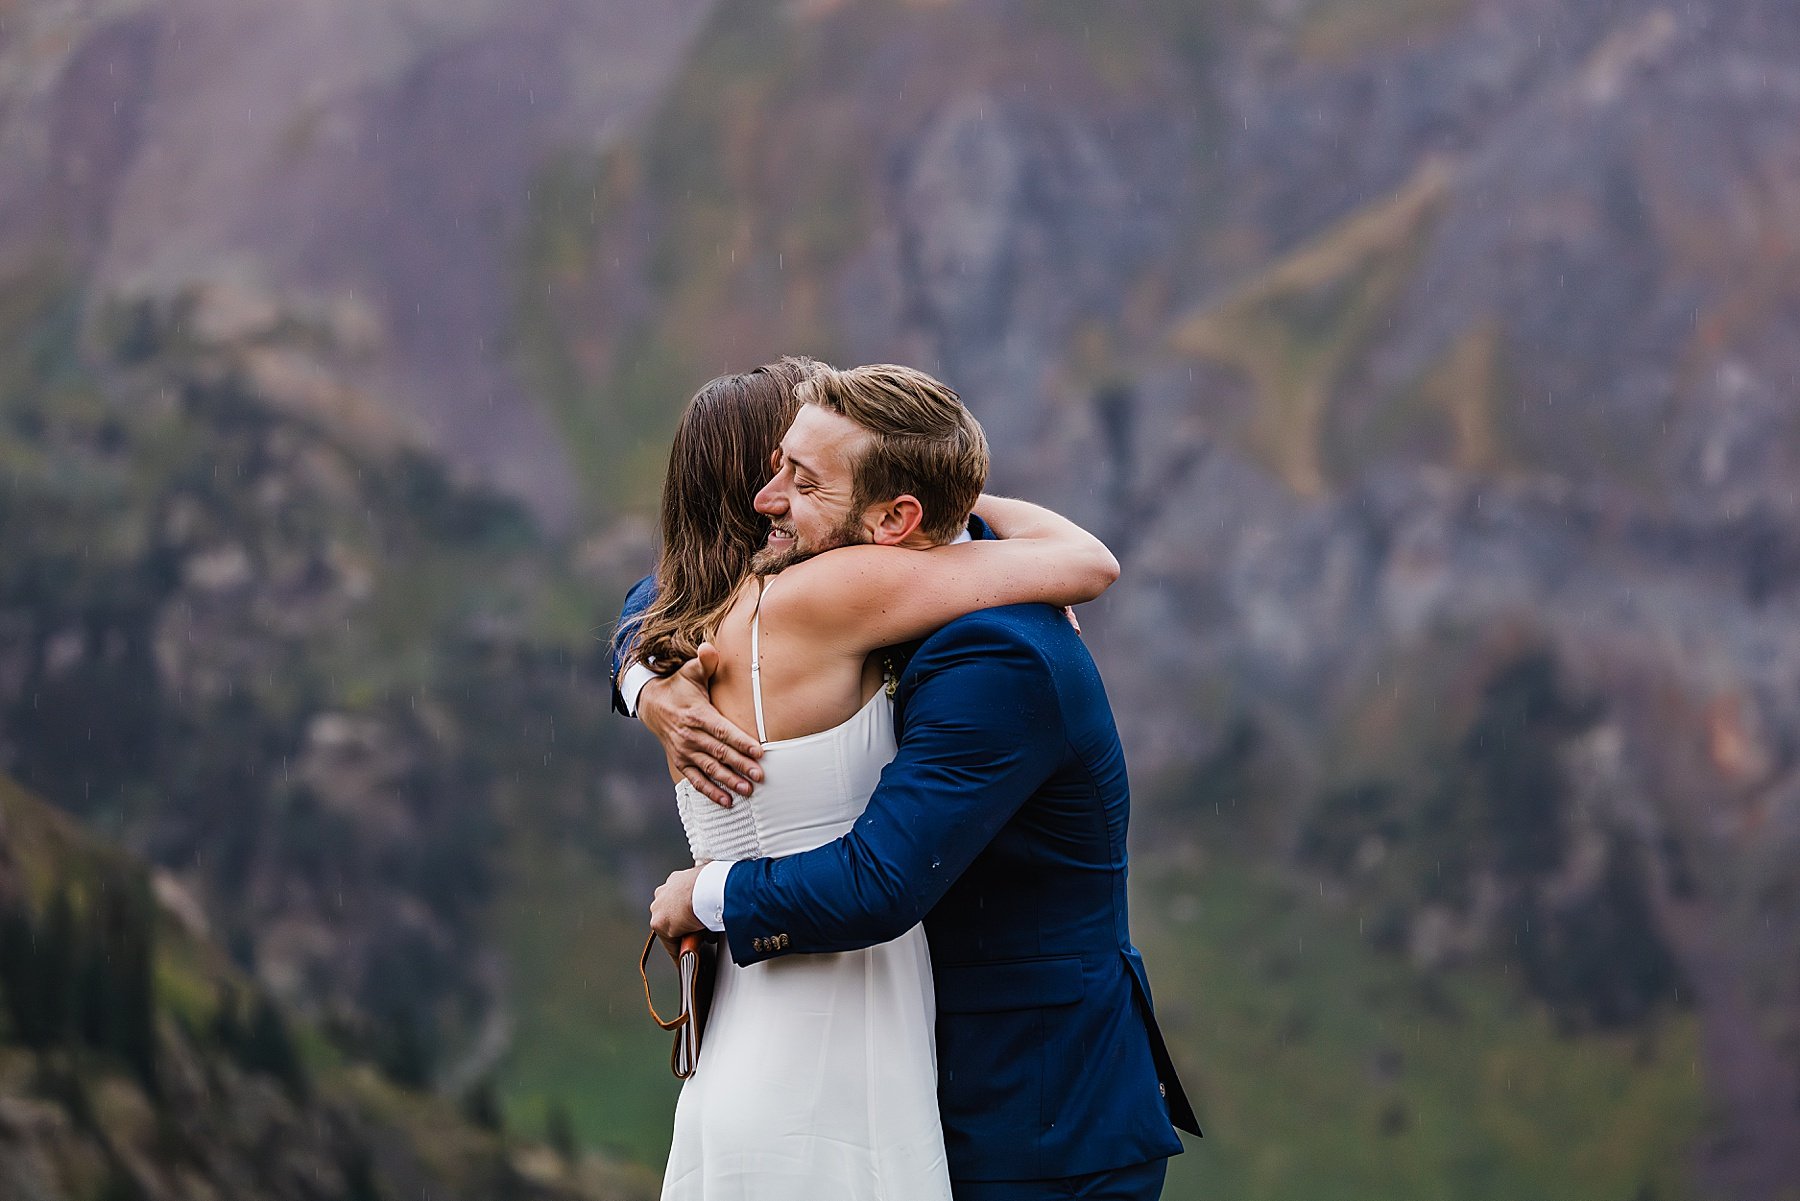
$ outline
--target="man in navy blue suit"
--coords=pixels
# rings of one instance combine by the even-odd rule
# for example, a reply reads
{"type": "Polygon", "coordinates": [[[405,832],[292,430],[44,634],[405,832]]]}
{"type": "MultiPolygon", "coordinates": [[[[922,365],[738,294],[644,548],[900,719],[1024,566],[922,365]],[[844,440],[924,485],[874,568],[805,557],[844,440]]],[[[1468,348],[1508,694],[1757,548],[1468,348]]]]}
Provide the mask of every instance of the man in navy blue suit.
{"type": "MultiPolygon", "coordinates": [[[[723,932],[739,965],[790,954],[838,952],[884,942],[925,921],[936,987],[940,1108],[954,1189],[959,1201],[1061,1197],[1150,1199],[1160,1194],[1168,1157],[1182,1150],[1176,1130],[1200,1131],[1156,1025],[1145,968],[1130,940],[1126,894],[1129,788],[1112,712],[1091,656],[1065,615],[1046,606],[1022,605],[967,614],[895,656],[903,665],[895,698],[899,751],[850,834],[804,854],[678,871],[656,892],[651,925],[667,938],[707,927],[723,932]]],[[[639,712],[689,779],[721,801],[752,786],[756,745],[710,707],[705,694],[708,665],[698,659],[668,678],[627,685],[639,712]]],[[[796,494],[779,474],[757,499],[759,509],[791,535],[796,494]]],[[[652,592],[644,581],[628,596],[622,627],[646,606],[652,592]]],[[[856,495],[848,479],[832,494],[856,495]]]]}

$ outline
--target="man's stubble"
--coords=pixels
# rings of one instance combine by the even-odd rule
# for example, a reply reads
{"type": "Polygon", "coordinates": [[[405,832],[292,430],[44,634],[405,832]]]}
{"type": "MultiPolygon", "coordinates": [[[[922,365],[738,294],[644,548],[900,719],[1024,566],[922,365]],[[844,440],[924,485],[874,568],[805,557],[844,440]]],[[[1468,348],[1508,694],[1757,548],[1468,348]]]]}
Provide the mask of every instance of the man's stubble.
{"type": "Polygon", "coordinates": [[[762,576],[774,576],[788,568],[833,549],[850,545],[867,543],[871,541],[858,516],[849,512],[839,527],[826,536],[822,545],[802,546],[797,540],[794,546],[785,550],[774,550],[766,546],[754,554],[750,564],[751,573],[762,576]]]}

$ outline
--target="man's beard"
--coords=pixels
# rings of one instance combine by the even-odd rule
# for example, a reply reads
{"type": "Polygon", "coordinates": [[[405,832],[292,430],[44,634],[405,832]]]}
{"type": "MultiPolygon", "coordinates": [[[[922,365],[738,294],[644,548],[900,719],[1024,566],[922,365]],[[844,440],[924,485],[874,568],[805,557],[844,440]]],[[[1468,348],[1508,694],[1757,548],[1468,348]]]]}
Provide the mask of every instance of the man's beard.
{"type": "Polygon", "coordinates": [[[751,572],[756,575],[771,576],[818,555],[843,546],[865,543],[869,541],[859,519],[853,514],[847,516],[842,524],[817,544],[802,544],[796,533],[793,545],[785,549],[777,550],[766,545],[753,556],[750,565],[751,572]]]}

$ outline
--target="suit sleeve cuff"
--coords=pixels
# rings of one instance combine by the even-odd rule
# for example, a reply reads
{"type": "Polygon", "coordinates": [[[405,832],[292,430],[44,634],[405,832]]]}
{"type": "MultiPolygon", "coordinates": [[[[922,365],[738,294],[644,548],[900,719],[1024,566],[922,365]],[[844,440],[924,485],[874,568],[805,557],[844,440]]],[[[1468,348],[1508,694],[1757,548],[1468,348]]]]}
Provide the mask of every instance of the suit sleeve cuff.
{"type": "Polygon", "coordinates": [[[735,861],[713,861],[702,867],[694,885],[692,904],[696,918],[709,930],[716,932],[724,932],[725,882],[735,861]]]}
{"type": "Polygon", "coordinates": [[[628,715],[636,718],[639,698],[645,685],[656,678],[656,674],[641,662],[635,662],[622,673],[618,687],[628,715]]]}

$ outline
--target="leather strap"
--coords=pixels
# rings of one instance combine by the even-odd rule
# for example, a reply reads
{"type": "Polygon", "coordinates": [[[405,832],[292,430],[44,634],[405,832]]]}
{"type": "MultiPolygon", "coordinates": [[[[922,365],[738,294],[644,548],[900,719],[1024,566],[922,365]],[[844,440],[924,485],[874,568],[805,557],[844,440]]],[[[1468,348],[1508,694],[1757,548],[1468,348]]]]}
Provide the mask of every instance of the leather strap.
{"type": "Polygon", "coordinates": [[[659,941],[657,936],[653,931],[647,938],[640,960],[640,974],[643,984],[645,998],[650,1014],[659,1027],[665,1031],[677,1030],[687,1024],[691,1016],[685,1009],[673,1020],[662,1019],[653,1002],[651,989],[647,973],[647,966],[652,947],[659,941]]]}

